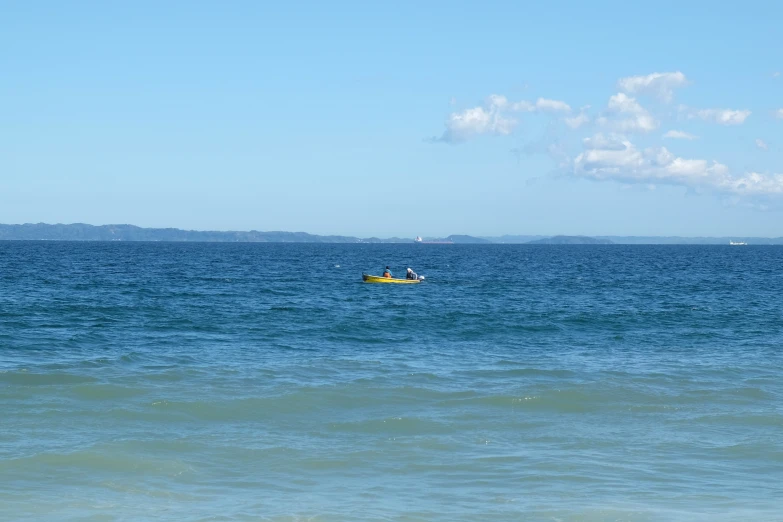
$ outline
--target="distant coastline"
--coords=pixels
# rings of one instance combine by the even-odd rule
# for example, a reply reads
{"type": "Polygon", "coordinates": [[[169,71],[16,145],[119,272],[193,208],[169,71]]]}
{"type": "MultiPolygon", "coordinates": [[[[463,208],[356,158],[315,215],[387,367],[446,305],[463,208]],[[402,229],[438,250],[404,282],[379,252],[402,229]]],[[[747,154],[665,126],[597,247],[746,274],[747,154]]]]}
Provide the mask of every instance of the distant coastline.
{"type": "Polygon", "coordinates": [[[535,240],[528,242],[528,244],[541,244],[558,245],[595,244],[603,245],[610,244],[615,244],[612,240],[604,238],[596,238],[584,236],[556,236],[552,237],[535,240]]]}
{"type": "MultiPolygon", "coordinates": [[[[80,223],[64,224],[0,224],[0,240],[102,241],[152,241],[175,242],[253,242],[276,243],[339,243],[348,244],[413,243],[415,235],[409,238],[382,238],[374,237],[364,238],[336,235],[318,235],[301,232],[269,231],[201,231],[170,228],[145,228],[127,224],[98,226],[80,223]]],[[[510,235],[491,237],[480,237],[456,234],[445,237],[425,237],[423,243],[472,244],[534,244],[557,245],[664,244],[728,245],[732,242],[742,242],[752,245],[783,245],[783,237],[771,238],[736,236],[714,237],[638,236],[580,236],[510,235]]]]}

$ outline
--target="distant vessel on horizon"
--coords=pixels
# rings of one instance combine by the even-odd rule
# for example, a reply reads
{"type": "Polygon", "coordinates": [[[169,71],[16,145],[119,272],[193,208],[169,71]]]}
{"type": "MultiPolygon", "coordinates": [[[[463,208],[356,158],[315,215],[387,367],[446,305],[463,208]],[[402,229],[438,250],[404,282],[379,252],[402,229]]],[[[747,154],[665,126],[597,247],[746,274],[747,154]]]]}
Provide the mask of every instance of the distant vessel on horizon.
{"type": "Polygon", "coordinates": [[[745,246],[748,244],[745,242],[738,242],[730,241],[729,245],[730,244],[732,246],[745,246]]]}
{"type": "Polygon", "coordinates": [[[419,244],[453,244],[453,241],[425,241],[419,236],[418,236],[414,239],[414,243],[419,244]]]}

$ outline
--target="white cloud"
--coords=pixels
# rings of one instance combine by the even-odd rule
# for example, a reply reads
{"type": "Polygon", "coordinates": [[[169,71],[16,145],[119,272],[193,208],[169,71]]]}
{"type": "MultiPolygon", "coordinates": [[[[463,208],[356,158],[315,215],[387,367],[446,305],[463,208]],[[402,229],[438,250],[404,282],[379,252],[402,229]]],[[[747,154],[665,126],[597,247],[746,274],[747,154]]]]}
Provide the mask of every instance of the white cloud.
{"type": "Polygon", "coordinates": [[[783,174],[764,174],[753,172],[744,174],[742,177],[735,178],[731,178],[720,188],[725,192],[741,195],[751,196],[768,195],[778,195],[783,194],[783,174]]]}
{"type": "Polygon", "coordinates": [[[738,125],[743,123],[752,112],[749,110],[715,109],[705,109],[699,110],[689,109],[684,106],[679,109],[686,111],[689,119],[698,118],[707,122],[723,125],[738,125]]]}
{"type": "Polygon", "coordinates": [[[513,131],[518,122],[512,118],[506,117],[503,110],[508,106],[508,100],[502,95],[491,95],[484,106],[475,107],[451,114],[446,123],[446,129],[439,141],[460,142],[477,135],[508,135],[513,131]]]}
{"type": "Polygon", "coordinates": [[[510,102],[504,95],[491,94],[483,105],[450,114],[446,122],[446,129],[440,138],[433,138],[432,141],[439,141],[451,143],[461,142],[473,137],[481,135],[508,135],[512,133],[519,123],[512,115],[515,112],[571,112],[571,107],[563,101],[540,98],[534,103],[528,101],[510,102]]]}
{"type": "Polygon", "coordinates": [[[777,71],[778,72],[774,72],[772,75],[773,78],[777,78],[781,76],[781,72],[777,71]]]}
{"type": "Polygon", "coordinates": [[[626,149],[627,138],[620,134],[611,133],[607,135],[599,132],[591,137],[587,137],[582,140],[584,148],[587,150],[607,150],[622,151],[626,149]]]}
{"type": "Polygon", "coordinates": [[[523,100],[512,104],[510,108],[514,111],[521,112],[534,112],[536,109],[535,104],[528,101],[523,100]]]}
{"type": "Polygon", "coordinates": [[[571,112],[571,107],[566,103],[562,101],[547,99],[543,98],[539,98],[536,102],[536,109],[542,111],[567,112],[571,112]]]}
{"type": "Polygon", "coordinates": [[[502,108],[508,106],[508,101],[506,97],[502,95],[492,94],[487,98],[487,104],[491,107],[495,107],[502,108]]]}
{"type": "Polygon", "coordinates": [[[610,97],[607,112],[610,116],[619,115],[628,115],[629,117],[622,119],[610,118],[605,116],[597,119],[597,122],[601,125],[606,126],[621,132],[631,132],[636,131],[647,132],[658,128],[658,123],[634,98],[630,97],[623,93],[619,93],[610,97]]]}
{"type": "Polygon", "coordinates": [[[562,101],[542,98],[538,98],[538,100],[534,103],[525,100],[511,104],[510,108],[515,111],[522,112],[534,112],[538,111],[545,112],[570,112],[571,108],[568,104],[562,101]]]}
{"type": "Polygon", "coordinates": [[[689,133],[683,131],[675,130],[670,130],[663,135],[663,138],[677,139],[692,140],[699,138],[698,137],[689,133]]]}
{"type": "Polygon", "coordinates": [[[686,159],[676,156],[664,147],[656,147],[639,150],[622,135],[608,135],[598,134],[583,141],[585,149],[573,162],[573,171],[576,176],[597,180],[610,180],[628,183],[639,183],[643,184],[660,183],[698,188],[705,188],[728,194],[753,196],[783,194],[783,174],[772,174],[748,173],[739,177],[732,176],[727,166],[717,162],[698,159],[686,159]]]}
{"type": "Polygon", "coordinates": [[[651,94],[668,103],[673,99],[674,89],[683,87],[688,85],[688,81],[683,73],[677,72],[654,73],[644,76],[634,76],[622,78],[618,81],[618,87],[625,92],[633,94],[651,94]]]}
{"type": "Polygon", "coordinates": [[[623,93],[619,93],[610,97],[608,104],[609,109],[619,112],[634,113],[645,112],[643,108],[638,104],[634,98],[630,97],[623,93]]]}
{"type": "Polygon", "coordinates": [[[776,118],[781,119],[783,119],[783,109],[779,109],[774,113],[776,118]]]}
{"type": "Polygon", "coordinates": [[[765,151],[768,150],[768,144],[763,140],[759,138],[758,137],[755,141],[756,146],[760,149],[765,151]]]}
{"type": "Polygon", "coordinates": [[[590,119],[588,115],[584,112],[580,112],[578,116],[564,118],[565,123],[572,129],[576,129],[588,123],[589,123],[590,119]]]}

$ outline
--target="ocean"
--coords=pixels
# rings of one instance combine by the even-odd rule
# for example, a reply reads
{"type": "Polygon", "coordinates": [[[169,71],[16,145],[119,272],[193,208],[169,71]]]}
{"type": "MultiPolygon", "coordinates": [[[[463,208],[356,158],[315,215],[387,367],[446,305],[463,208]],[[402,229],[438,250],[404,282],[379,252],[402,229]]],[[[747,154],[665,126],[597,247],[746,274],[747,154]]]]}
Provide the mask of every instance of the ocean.
{"type": "Polygon", "coordinates": [[[173,521],[556,521],[783,520],[783,247],[675,246],[391,245],[65,242],[0,242],[0,520],[173,521]],[[360,282],[363,271],[379,275],[387,264],[401,277],[409,266],[427,279],[420,285],[373,285],[360,282]]]}

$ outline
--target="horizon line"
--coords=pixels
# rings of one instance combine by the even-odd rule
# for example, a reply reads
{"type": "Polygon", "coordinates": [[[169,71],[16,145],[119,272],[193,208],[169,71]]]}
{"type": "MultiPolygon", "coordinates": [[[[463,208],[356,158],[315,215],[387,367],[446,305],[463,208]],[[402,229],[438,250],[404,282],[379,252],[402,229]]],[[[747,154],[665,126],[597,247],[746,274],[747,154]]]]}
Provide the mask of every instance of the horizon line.
{"type": "MultiPolygon", "coordinates": [[[[286,230],[234,229],[221,230],[217,229],[206,229],[184,228],[169,226],[142,226],[129,223],[109,223],[98,225],[82,222],[63,223],[31,222],[23,223],[0,223],[0,227],[49,226],[84,226],[96,228],[115,227],[131,227],[143,230],[162,230],[201,233],[255,233],[270,234],[274,233],[289,234],[303,234],[318,237],[337,237],[357,239],[406,239],[410,236],[401,236],[397,235],[382,237],[377,235],[363,236],[335,233],[314,233],[301,230],[297,231],[286,230]]],[[[668,238],[691,239],[783,239],[783,236],[723,235],[683,235],[661,234],[654,235],[642,234],[572,234],[564,233],[550,234],[532,233],[476,234],[453,233],[445,236],[436,235],[420,236],[424,239],[443,239],[456,236],[460,236],[481,239],[500,239],[506,237],[534,237],[543,238],[566,237],[601,238],[668,238]]],[[[413,235],[410,240],[419,236],[413,235]]]]}

